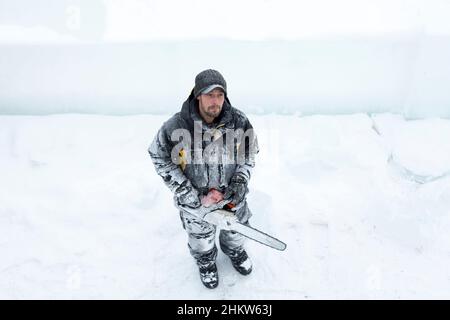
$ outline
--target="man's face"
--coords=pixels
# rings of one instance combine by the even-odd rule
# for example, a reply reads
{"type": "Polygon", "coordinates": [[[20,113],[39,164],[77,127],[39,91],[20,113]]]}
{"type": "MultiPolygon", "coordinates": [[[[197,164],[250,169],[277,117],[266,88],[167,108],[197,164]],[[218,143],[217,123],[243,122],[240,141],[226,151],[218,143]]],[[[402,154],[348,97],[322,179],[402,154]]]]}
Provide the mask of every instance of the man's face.
{"type": "Polygon", "coordinates": [[[215,89],[210,92],[206,94],[202,94],[197,98],[199,101],[199,110],[201,115],[213,119],[219,115],[222,109],[225,98],[224,92],[220,89],[215,89]]]}

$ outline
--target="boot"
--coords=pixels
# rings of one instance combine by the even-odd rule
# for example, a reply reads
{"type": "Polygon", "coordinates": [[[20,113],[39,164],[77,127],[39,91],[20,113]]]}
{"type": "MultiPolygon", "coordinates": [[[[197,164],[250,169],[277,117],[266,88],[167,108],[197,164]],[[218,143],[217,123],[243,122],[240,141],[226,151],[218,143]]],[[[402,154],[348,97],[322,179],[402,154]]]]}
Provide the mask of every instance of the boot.
{"type": "Polygon", "coordinates": [[[203,284],[206,287],[210,289],[216,288],[218,286],[219,280],[218,272],[217,267],[215,263],[213,263],[208,266],[204,267],[203,266],[199,267],[200,277],[203,284]]]}
{"type": "Polygon", "coordinates": [[[235,254],[229,256],[231,260],[233,266],[239,273],[243,275],[247,275],[251,273],[252,271],[252,263],[245,250],[241,250],[243,251],[236,252],[235,254]]]}

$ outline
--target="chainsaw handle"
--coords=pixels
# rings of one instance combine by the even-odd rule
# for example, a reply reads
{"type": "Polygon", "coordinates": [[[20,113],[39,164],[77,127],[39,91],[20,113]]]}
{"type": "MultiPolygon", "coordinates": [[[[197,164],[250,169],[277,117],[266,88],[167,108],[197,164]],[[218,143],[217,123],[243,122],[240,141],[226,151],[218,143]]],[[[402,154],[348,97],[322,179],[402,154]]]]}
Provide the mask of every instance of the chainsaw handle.
{"type": "Polygon", "coordinates": [[[235,204],[230,202],[231,203],[227,203],[224,208],[227,209],[231,210],[232,209],[236,206],[235,204]]]}

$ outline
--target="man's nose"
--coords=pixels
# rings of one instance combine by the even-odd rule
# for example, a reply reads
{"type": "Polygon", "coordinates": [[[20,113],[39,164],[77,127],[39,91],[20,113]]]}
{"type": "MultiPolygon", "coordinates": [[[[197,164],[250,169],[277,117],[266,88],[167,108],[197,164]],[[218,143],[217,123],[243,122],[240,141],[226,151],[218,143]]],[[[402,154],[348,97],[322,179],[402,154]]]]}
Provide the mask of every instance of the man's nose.
{"type": "Polygon", "coordinates": [[[211,102],[216,105],[217,103],[218,105],[219,99],[219,98],[215,96],[212,96],[211,98],[211,102]]]}

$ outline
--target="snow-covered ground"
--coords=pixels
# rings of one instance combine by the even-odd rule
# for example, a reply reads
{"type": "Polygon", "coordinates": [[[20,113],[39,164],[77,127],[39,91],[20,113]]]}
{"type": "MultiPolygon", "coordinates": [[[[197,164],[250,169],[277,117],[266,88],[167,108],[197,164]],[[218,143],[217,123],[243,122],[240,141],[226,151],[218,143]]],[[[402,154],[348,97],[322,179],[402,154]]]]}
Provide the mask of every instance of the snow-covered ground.
{"type": "Polygon", "coordinates": [[[356,114],[336,116],[309,116],[305,117],[270,115],[249,116],[258,134],[261,150],[250,186],[249,204],[253,213],[252,225],[285,241],[289,247],[282,253],[249,240],[247,246],[254,263],[254,271],[248,278],[237,274],[222,252],[218,257],[220,284],[216,290],[207,290],[200,282],[196,266],[187,249],[186,237],[169,191],[156,174],[146,150],[158,128],[168,116],[129,116],[125,117],[81,115],[24,116],[0,116],[0,298],[16,299],[31,298],[95,299],[112,298],[140,299],[237,299],[404,298],[450,298],[450,120],[436,119],[406,121],[400,116],[389,114],[371,115],[356,114]]]}

